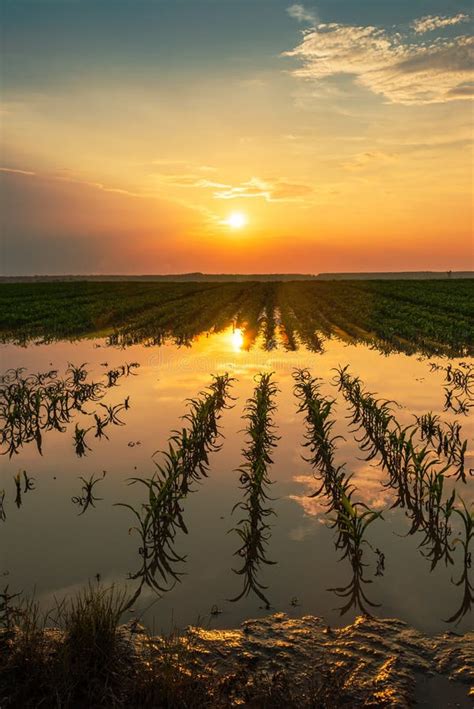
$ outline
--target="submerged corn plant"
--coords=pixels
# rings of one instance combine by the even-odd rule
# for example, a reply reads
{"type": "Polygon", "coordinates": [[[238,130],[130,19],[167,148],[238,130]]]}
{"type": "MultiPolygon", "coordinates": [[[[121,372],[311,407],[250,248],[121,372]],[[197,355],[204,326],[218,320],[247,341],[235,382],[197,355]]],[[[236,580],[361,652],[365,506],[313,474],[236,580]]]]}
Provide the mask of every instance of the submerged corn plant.
{"type": "Polygon", "coordinates": [[[95,507],[95,502],[99,501],[103,498],[99,498],[94,495],[94,488],[99,482],[105,478],[106,471],[103,471],[101,476],[96,478],[93,474],[89,479],[80,476],[80,479],[83,483],[80,494],[71,498],[73,503],[77,505],[81,508],[79,515],[83,515],[90,506],[95,507]]]}
{"type": "MultiPolygon", "coordinates": [[[[370,615],[366,605],[379,608],[380,604],[369,600],[363,586],[373,582],[364,575],[366,564],[363,560],[364,546],[372,547],[365,537],[368,527],[377,519],[383,519],[382,514],[370,509],[365,503],[352,501],[353,489],[349,491],[347,495],[343,492],[341,485],[338,501],[334,508],[335,514],[333,525],[338,531],[338,538],[337,547],[342,550],[342,559],[348,558],[352,568],[352,579],[346,586],[329,588],[339,597],[348,601],[339,608],[341,616],[352,607],[357,608],[370,615]]],[[[384,557],[378,550],[377,557],[376,575],[383,576],[384,564],[379,562],[384,557]]]]}
{"type": "MultiPolygon", "coordinates": [[[[467,476],[465,466],[465,460],[467,448],[467,439],[463,441],[460,436],[462,428],[458,422],[447,423],[443,423],[438,415],[430,412],[416,418],[420,434],[421,440],[426,440],[433,446],[438,456],[442,456],[446,459],[449,466],[454,468],[455,472],[453,474],[459,482],[467,483],[467,476]]],[[[471,475],[473,471],[468,471],[471,475]]]]}
{"type": "Polygon", "coordinates": [[[321,385],[320,380],[313,378],[307,369],[299,369],[294,372],[295,383],[294,392],[299,401],[298,411],[305,414],[306,429],[304,446],[309,450],[309,455],[305,458],[312,466],[319,486],[312,496],[325,495],[328,512],[332,514],[330,526],[336,531],[335,549],[342,551],[341,559],[348,559],[352,568],[352,579],[346,586],[328,589],[346,601],[340,609],[341,616],[353,606],[370,615],[367,606],[376,607],[380,604],[372,602],[365,593],[364,586],[373,582],[364,574],[367,564],[364,560],[364,548],[369,547],[377,556],[376,575],[384,575],[385,556],[379,549],[373,550],[372,546],[365,537],[368,527],[377,519],[383,519],[382,514],[369,508],[365,503],[352,501],[356,489],[351,482],[351,475],[346,474],[345,465],[337,466],[335,462],[336,442],[340,436],[333,436],[332,431],[335,421],[330,417],[336,400],[323,397],[319,390],[321,385]]]}
{"type": "Polygon", "coordinates": [[[4,489],[0,490],[0,521],[4,522],[5,520],[6,522],[5,500],[5,496],[6,494],[4,489]]]}
{"type": "Polygon", "coordinates": [[[470,549],[471,542],[474,538],[474,510],[471,504],[471,509],[468,508],[463,499],[461,502],[462,508],[454,508],[452,512],[459,517],[462,523],[462,534],[455,538],[453,542],[453,547],[458,545],[461,547],[463,556],[463,565],[461,574],[457,582],[452,578],[452,582],[455,586],[464,588],[460,606],[457,610],[450,618],[445,621],[448,623],[459,623],[465,615],[470,612],[474,602],[474,586],[470,578],[470,572],[472,564],[472,553],[470,549]]]}
{"type": "Polygon", "coordinates": [[[140,365],[136,361],[131,363],[126,363],[117,368],[110,370],[106,373],[107,379],[107,386],[109,387],[116,386],[118,380],[122,377],[127,377],[131,375],[135,375],[134,369],[138,368],[140,365]]]}
{"type": "Polygon", "coordinates": [[[34,478],[28,475],[25,470],[19,472],[14,476],[15,490],[15,503],[18,508],[20,508],[22,504],[23,499],[23,495],[30,491],[35,489],[35,482],[34,478]]]}
{"type": "Polygon", "coordinates": [[[270,608],[270,603],[264,592],[267,588],[258,579],[258,573],[262,564],[268,565],[276,563],[266,559],[266,549],[270,536],[269,516],[276,513],[267,505],[269,500],[268,489],[272,482],[268,474],[268,468],[272,463],[271,454],[277,443],[278,437],[275,433],[273,414],[276,409],[275,400],[278,388],[272,379],[272,373],[262,373],[257,376],[253,396],[246,401],[244,418],[247,422],[246,432],[247,436],[245,446],[242,452],[244,463],[238,470],[240,487],[243,492],[244,499],[235,505],[232,512],[238,511],[244,514],[232,530],[239,536],[241,545],[234,554],[242,559],[242,566],[233,572],[243,577],[243,590],[230,601],[237,601],[253,592],[265,603],[266,608],[270,608]]]}
{"type": "Polygon", "coordinates": [[[128,504],[118,503],[133,513],[137,523],[129,530],[136,532],[140,539],[139,554],[141,558],[140,569],[128,575],[130,579],[138,580],[139,584],[130,604],[136,600],[145,584],[159,594],[169,590],[179,579],[182,574],[175,566],[186,559],[175,550],[176,537],[179,532],[188,533],[183,514],[183,501],[208,474],[209,454],[220,449],[221,445],[218,440],[221,435],[219,421],[222,411],[229,407],[230,390],[233,380],[227,373],[213,378],[211,385],[194,399],[189,400],[189,409],[183,418],[187,425],[170,436],[167,450],[161,452],[161,462],[155,462],[156,470],[151,478],[132,478],[129,483],[144,485],[146,492],[146,501],[137,509],[128,504]]]}
{"type": "MultiPolygon", "coordinates": [[[[0,377],[0,453],[12,456],[24,445],[34,441],[40,454],[42,455],[43,433],[53,430],[63,432],[76,414],[81,413],[87,416],[96,415],[85,410],[84,406],[89,403],[96,404],[106,395],[108,386],[101,382],[88,382],[88,373],[85,363],[78,366],[69,363],[64,379],[58,376],[57,370],[35,374],[26,374],[24,369],[10,369],[0,377]]],[[[90,427],[76,425],[74,442],[77,455],[83,456],[88,448],[85,437],[90,427]]],[[[129,408],[129,397],[116,411],[107,411],[106,423],[123,424],[116,416],[119,410],[129,408]]],[[[116,371],[114,382],[121,376],[128,376],[139,364],[134,363],[124,365],[116,371]]],[[[104,426],[102,418],[98,423],[96,418],[96,427],[102,434],[104,426]]],[[[109,372],[106,379],[110,382],[109,372]]]]}
{"type": "Polygon", "coordinates": [[[460,362],[457,367],[450,363],[446,366],[440,365],[435,362],[429,362],[431,372],[443,370],[445,380],[444,389],[445,398],[444,403],[444,411],[450,410],[457,414],[467,415],[474,402],[474,365],[466,362],[460,362]]]}
{"type": "Polygon", "coordinates": [[[444,483],[447,472],[454,463],[457,467],[457,479],[464,480],[464,454],[468,443],[460,441],[458,424],[452,424],[447,431],[441,433],[441,445],[432,445],[440,426],[438,418],[431,415],[418,418],[417,425],[401,428],[390,408],[391,402],[377,399],[370,393],[363,390],[360,380],[351,376],[347,366],[337,369],[336,382],[352,409],[351,422],[355,433],[360,432],[360,436],[356,438],[362,450],[367,451],[367,461],[379,455],[382,465],[389,473],[389,479],[386,485],[397,492],[393,507],[398,506],[405,509],[411,523],[408,535],[419,531],[423,535],[419,546],[423,555],[430,560],[432,570],[441,559],[447,564],[453,564],[451,540],[452,530],[450,522],[455,506],[455,489],[445,498],[444,493],[444,483]],[[414,438],[417,432],[425,443],[422,447],[416,445],[414,438]],[[447,458],[447,464],[443,465],[438,457],[440,453],[447,458]]]}

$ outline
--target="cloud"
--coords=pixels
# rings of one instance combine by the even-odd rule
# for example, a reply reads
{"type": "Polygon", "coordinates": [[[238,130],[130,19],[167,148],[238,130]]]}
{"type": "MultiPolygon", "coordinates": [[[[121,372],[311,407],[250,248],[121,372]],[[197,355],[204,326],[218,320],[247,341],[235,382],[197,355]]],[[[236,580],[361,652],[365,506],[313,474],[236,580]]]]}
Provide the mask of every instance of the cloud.
{"type": "Polygon", "coordinates": [[[142,272],[161,269],[166,261],[178,258],[184,240],[202,230],[203,220],[200,213],[170,200],[157,197],[141,196],[101,184],[61,177],[41,174],[13,168],[2,168],[0,172],[0,190],[2,194],[2,243],[0,251],[0,271],[5,274],[52,273],[142,272]]]}
{"type": "MultiPolygon", "coordinates": [[[[381,508],[386,506],[393,498],[393,491],[383,487],[383,481],[381,478],[380,473],[376,468],[371,467],[360,470],[353,478],[353,481],[356,485],[358,500],[366,504],[370,507],[381,508]]],[[[289,499],[293,500],[301,506],[305,515],[316,518],[321,524],[327,522],[327,503],[323,496],[311,497],[318,485],[314,476],[298,475],[293,477],[293,481],[302,485],[304,493],[300,495],[296,494],[289,495],[289,499]]]]}
{"type": "Polygon", "coordinates": [[[307,22],[315,25],[319,23],[318,15],[314,12],[305,8],[301,3],[295,3],[287,8],[287,11],[290,16],[291,17],[299,22],[303,23],[307,22]]]}
{"type": "Polygon", "coordinates": [[[343,167],[348,170],[354,171],[361,170],[375,166],[379,167],[382,165],[393,164],[393,161],[397,160],[398,156],[395,154],[377,150],[374,150],[356,154],[350,161],[343,164],[343,167]]]}
{"type": "Polygon", "coordinates": [[[292,73],[296,76],[319,81],[339,75],[354,75],[356,83],[393,103],[408,104],[425,104],[469,98],[473,71],[473,55],[474,39],[466,35],[450,39],[437,38],[429,42],[412,42],[406,35],[371,26],[351,26],[333,23],[323,24],[304,33],[300,45],[283,54],[300,60],[302,65],[292,73]]]}
{"type": "MultiPolygon", "coordinates": [[[[314,190],[308,185],[268,179],[264,180],[253,176],[251,179],[236,186],[226,185],[218,185],[218,189],[214,194],[214,198],[221,199],[262,198],[269,202],[284,201],[298,201],[309,195],[314,190]]],[[[202,186],[215,186],[216,183],[212,183],[207,181],[201,181],[202,186]]]]}
{"type": "Polygon", "coordinates": [[[204,178],[194,174],[185,174],[181,175],[167,175],[162,178],[163,183],[182,188],[193,188],[213,190],[213,198],[223,200],[254,198],[260,198],[269,202],[292,201],[301,201],[313,192],[313,188],[305,184],[289,182],[279,179],[253,177],[246,181],[236,184],[232,184],[212,179],[204,178]]]}
{"type": "Polygon", "coordinates": [[[469,16],[463,13],[461,13],[450,17],[442,16],[427,16],[413,21],[411,26],[415,31],[416,33],[421,34],[442,28],[455,25],[460,23],[469,21],[469,16]]]}
{"type": "Polygon", "coordinates": [[[37,173],[30,171],[20,169],[5,167],[0,167],[0,172],[29,176],[33,176],[37,173]]]}

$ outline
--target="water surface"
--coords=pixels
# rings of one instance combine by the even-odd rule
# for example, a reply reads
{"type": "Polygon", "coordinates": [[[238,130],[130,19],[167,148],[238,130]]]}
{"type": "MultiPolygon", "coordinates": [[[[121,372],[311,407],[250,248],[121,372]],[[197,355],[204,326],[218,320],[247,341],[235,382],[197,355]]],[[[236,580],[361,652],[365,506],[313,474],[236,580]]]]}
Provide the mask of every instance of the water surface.
{"type": "MultiPolygon", "coordinates": [[[[134,345],[125,349],[107,346],[105,338],[18,347],[10,344],[1,346],[1,370],[21,366],[32,372],[65,371],[69,362],[87,365],[90,380],[102,380],[106,371],[130,361],[141,366],[108,390],[101,403],[118,404],[128,395],[131,407],[119,415],[124,424],[107,428],[109,440],[87,435],[89,449],[83,457],[76,456],[73,440],[74,425],[89,426],[91,416],[78,413],[64,432],[52,431],[44,435],[41,456],[34,442],[28,443],[10,458],[2,456],[0,488],[4,488],[6,521],[1,524],[1,565],[4,585],[37,595],[44,607],[99,576],[106,583],[126,584],[127,574],[139,568],[138,537],[129,531],[134,522],[129,511],[113,503],[141,504],[145,488],[127,485],[128,478],[153,474],[152,453],[166,447],[171,430],[180,427],[187,400],[207,386],[213,374],[228,372],[235,376],[233,408],[224,412],[221,426],[225,439],[221,450],[212,455],[209,478],[185,501],[184,512],[189,534],[178,537],[178,550],[187,556],[182,581],[160,599],[146,590],[136,602],[133,615],[142,614],[145,622],[156,630],[203,621],[217,627],[232,627],[246,618],[268,613],[258,598],[250,596],[234,604],[226,600],[239,594],[243,580],[231,570],[241,565],[234,555],[240,540],[230,531],[238,519],[230,513],[241,494],[237,473],[244,441],[242,414],[246,399],[251,395],[257,372],[274,370],[279,389],[275,421],[280,438],[271,470],[274,516],[268,558],[278,563],[261,570],[272,608],[296,615],[313,614],[322,616],[332,625],[348,624],[357,613],[352,611],[341,617],[337,609],[343,602],[327,589],[349,583],[351,572],[349,561],[340,561],[321,501],[308,496],[317,488],[309,464],[303,460],[304,423],[292,391],[294,367],[306,367],[323,379],[322,394],[337,397],[337,420],[335,431],[345,437],[339,441],[337,461],[354,473],[358,499],[384,512],[384,519],[371,524],[369,542],[385,553],[385,574],[375,577],[375,554],[368,553],[370,586],[366,589],[370,599],[382,605],[372,611],[381,617],[398,617],[431,634],[448,628],[445,621],[461,603],[462,590],[450,582],[461,574],[461,552],[457,550],[455,568],[438,564],[433,573],[418,549],[419,535],[404,537],[409,527],[403,511],[390,509],[393,494],[382,485],[388,477],[377,463],[366,463],[348,427],[348,407],[332,382],[335,366],[349,364],[352,373],[360,377],[371,391],[398,402],[397,417],[401,423],[413,423],[413,416],[432,411],[447,421],[458,419],[469,442],[467,467],[473,466],[472,420],[444,411],[443,371],[431,372],[426,359],[400,354],[382,355],[378,350],[333,339],[326,341],[322,354],[306,351],[286,352],[281,345],[269,353],[256,346],[249,351],[241,350],[241,337],[230,328],[221,333],[199,336],[191,347],[134,345]],[[98,476],[107,473],[94,492],[100,499],[83,514],[72,499],[81,493],[81,477],[98,476]],[[24,470],[35,479],[35,488],[24,495],[20,509],[15,504],[14,475],[24,470]],[[210,615],[213,605],[223,612],[210,615]]],[[[472,482],[456,486],[466,501],[473,499],[472,482]]],[[[459,632],[470,628],[473,619],[468,615],[454,628],[459,632]]],[[[92,414],[98,404],[88,403],[84,409],[92,414]]]]}

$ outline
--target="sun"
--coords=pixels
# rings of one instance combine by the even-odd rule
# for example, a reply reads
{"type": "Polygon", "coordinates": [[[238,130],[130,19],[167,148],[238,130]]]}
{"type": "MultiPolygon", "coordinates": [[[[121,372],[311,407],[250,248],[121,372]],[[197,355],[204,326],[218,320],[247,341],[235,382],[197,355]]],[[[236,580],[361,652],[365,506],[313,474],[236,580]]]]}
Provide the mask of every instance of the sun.
{"type": "Polygon", "coordinates": [[[245,215],[241,212],[232,212],[226,221],[226,222],[231,228],[238,229],[244,227],[247,223],[247,219],[245,215]]]}

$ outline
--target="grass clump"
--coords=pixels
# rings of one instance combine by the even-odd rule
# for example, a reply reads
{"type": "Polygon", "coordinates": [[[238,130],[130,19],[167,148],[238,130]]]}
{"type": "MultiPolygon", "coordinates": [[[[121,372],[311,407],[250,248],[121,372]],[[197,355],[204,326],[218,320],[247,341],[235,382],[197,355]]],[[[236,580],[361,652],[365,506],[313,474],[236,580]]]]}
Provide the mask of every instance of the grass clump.
{"type": "Polygon", "coordinates": [[[173,635],[156,645],[149,639],[140,645],[134,641],[133,626],[119,625],[129,598],[125,591],[98,583],[89,585],[71,598],[57,603],[50,613],[41,616],[37,602],[25,600],[20,594],[10,594],[7,587],[0,596],[0,705],[2,709],[40,707],[56,708],[129,707],[211,707],[210,690],[197,674],[184,669],[187,648],[173,635]]]}

